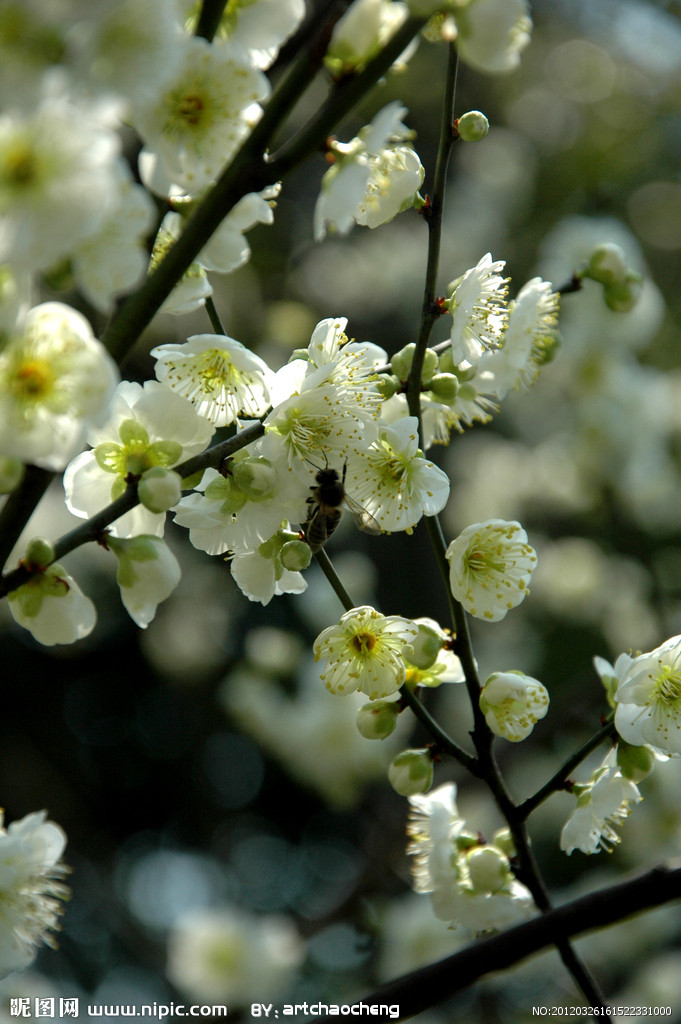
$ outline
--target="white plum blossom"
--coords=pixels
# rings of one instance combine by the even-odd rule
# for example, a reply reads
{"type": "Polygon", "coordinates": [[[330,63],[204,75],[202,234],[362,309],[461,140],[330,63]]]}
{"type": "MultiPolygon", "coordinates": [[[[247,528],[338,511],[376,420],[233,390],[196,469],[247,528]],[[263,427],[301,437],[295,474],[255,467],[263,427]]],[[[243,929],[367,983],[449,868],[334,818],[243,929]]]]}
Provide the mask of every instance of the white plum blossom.
{"type": "Polygon", "coordinates": [[[561,832],[560,848],[569,855],[575,848],[586,854],[593,854],[602,851],[610,852],[621,841],[617,830],[631,813],[631,805],[638,803],[643,798],[634,782],[624,777],[614,762],[614,753],[609,753],[600,768],[595,770],[587,784],[574,786],[573,791],[577,796],[577,805],[561,832]]]}
{"type": "MultiPolygon", "coordinates": [[[[170,468],[203,450],[212,436],[213,427],[207,420],[197,414],[189,402],[157,381],[148,381],[142,386],[134,382],[123,381],[117,388],[110,405],[108,421],[100,428],[90,430],[88,440],[94,449],[77,456],[67,467],[64,478],[67,505],[72,514],[87,519],[124,493],[129,478],[135,479],[154,466],[170,468]]],[[[111,528],[113,536],[130,536],[145,532],[162,536],[166,515],[151,512],[142,506],[137,506],[116,521],[111,528]]]]}
{"type": "Polygon", "coordinates": [[[527,542],[527,535],[518,522],[493,519],[466,527],[458,537],[450,543],[446,555],[450,563],[450,586],[453,595],[472,616],[490,621],[498,621],[504,618],[509,610],[521,603],[529,592],[528,585],[537,560],[535,551],[527,542]]]}
{"type": "Polygon", "coordinates": [[[463,276],[450,284],[449,308],[452,318],[451,334],[452,354],[455,363],[465,362],[475,365],[487,349],[499,347],[508,316],[506,302],[508,280],[500,275],[506,261],[493,261],[490,253],[486,253],[474,268],[467,270],[463,276]]]}
{"type": "Polygon", "coordinates": [[[476,934],[503,929],[526,918],[534,908],[531,893],[512,874],[507,855],[499,847],[482,843],[478,836],[468,831],[456,803],[456,785],[450,782],[427,794],[409,796],[410,814],[407,829],[410,839],[408,853],[414,856],[412,871],[415,892],[429,893],[435,916],[454,925],[460,924],[476,934]]]}
{"type": "Polygon", "coordinates": [[[518,671],[493,673],[486,681],[480,695],[480,707],[485,717],[487,724],[494,734],[513,742],[518,742],[529,736],[536,722],[547,714],[549,702],[548,691],[540,682],[518,671]]]}
{"type": "Polygon", "coordinates": [[[26,969],[34,960],[41,944],[57,947],[52,932],[58,930],[64,902],[69,898],[70,891],[63,881],[69,870],[61,861],[67,838],[59,825],[47,819],[46,811],[34,812],[4,828],[3,813],[0,809],[0,979],[13,971],[26,969]]]}
{"type": "Polygon", "coordinates": [[[424,515],[434,515],[442,510],[449,496],[449,480],[445,472],[425,458],[418,448],[418,420],[414,417],[406,417],[379,428],[379,436],[358,456],[348,462],[347,485],[352,497],[376,519],[382,529],[389,532],[404,530],[410,531],[424,515]]]}
{"type": "Polygon", "coordinates": [[[146,151],[156,155],[167,179],[191,193],[199,192],[216,179],[260,116],[258,102],[268,96],[269,84],[264,75],[251,64],[245,51],[228,43],[214,47],[200,37],[187,37],[183,44],[183,57],[172,78],[161,93],[149,101],[134,104],[131,121],[145,142],[146,151]]]}
{"type": "Polygon", "coordinates": [[[231,424],[239,417],[260,417],[270,407],[269,386],[274,375],[265,362],[236,340],[223,335],[202,334],[190,336],[185,344],[165,344],[152,349],[150,354],[156,358],[155,371],[157,379],[190,402],[199,414],[217,427],[231,424]]]}
{"type": "Polygon", "coordinates": [[[92,632],[96,622],[96,610],[91,600],[83,594],[78,585],[61,564],[54,562],[46,568],[33,571],[28,581],[8,594],[9,609],[15,621],[30,632],[36,641],[44,645],[69,644],[86,637],[92,632]]]}
{"type": "MultiPolygon", "coordinates": [[[[190,265],[162,303],[159,311],[173,315],[183,315],[201,307],[212,293],[212,287],[207,277],[205,268],[196,259],[190,265]]],[[[163,219],[155,240],[151,256],[150,269],[155,269],[180,235],[183,227],[183,218],[179,213],[170,212],[163,219]]]]}
{"type": "Polygon", "coordinates": [[[233,577],[242,592],[249,600],[267,605],[274,596],[286,593],[302,593],[307,587],[307,583],[298,569],[302,567],[296,550],[294,560],[295,568],[287,568],[286,545],[291,543],[295,546],[301,544],[290,531],[280,530],[253,551],[237,551],[230,560],[230,569],[233,577]]]}
{"type": "Polygon", "coordinates": [[[0,355],[0,453],[53,470],[62,469],[83,443],[88,425],[102,420],[118,379],[117,367],[101,343],[94,337],[89,323],[79,312],[61,303],[47,302],[35,307],[20,319],[0,355]]]}
{"type": "Polygon", "coordinates": [[[274,184],[257,193],[246,193],[231,209],[197,257],[197,262],[207,270],[222,273],[230,273],[248,261],[251,251],[244,234],[258,224],[273,224],[275,201],[281,190],[280,184],[274,184]]]}
{"type": "Polygon", "coordinates": [[[0,115],[0,264],[10,262],[15,267],[32,271],[47,269],[71,251],[76,243],[96,231],[105,216],[111,197],[116,194],[116,166],[119,159],[119,141],[112,127],[113,111],[75,102],[65,91],[63,78],[55,73],[46,76],[44,94],[35,108],[28,113],[10,106],[0,115]]]}
{"type": "Polygon", "coordinates": [[[359,71],[382,50],[389,40],[405,21],[409,13],[407,5],[399,0],[355,0],[334,28],[324,61],[334,74],[341,75],[359,71]]]}
{"type": "Polygon", "coordinates": [[[457,5],[455,16],[457,33],[456,44],[461,59],[467,64],[485,73],[493,74],[509,72],[519,65],[521,53],[529,43],[532,24],[528,0],[474,0],[457,5]]]}
{"type": "Polygon", "coordinates": [[[360,690],[372,700],[388,696],[396,691],[405,680],[406,672],[403,655],[408,655],[411,643],[418,635],[418,626],[401,616],[383,616],[370,606],[360,606],[345,613],[338,624],[327,628],[316,639],[313,646],[315,661],[324,661],[327,667],[320,677],[330,693],[342,695],[360,690]]]}
{"type": "Polygon", "coordinates": [[[245,1007],[255,999],[275,1000],[283,994],[304,957],[304,945],[292,921],[285,917],[261,916],[234,907],[193,909],[179,916],[169,936],[167,974],[172,984],[195,999],[226,1002],[237,1007],[245,1007]]]}
{"type": "Polygon", "coordinates": [[[317,241],[322,241],[328,228],[340,234],[347,234],[355,223],[374,228],[392,219],[400,212],[413,206],[423,180],[424,170],[417,155],[411,146],[406,144],[413,134],[401,121],[407,110],[396,100],[383,108],[365,128],[349,143],[334,142],[330,147],[335,163],[324,175],[314,214],[314,233],[317,241]]]}
{"type": "Polygon", "coordinates": [[[483,353],[478,366],[483,375],[491,375],[493,393],[502,400],[510,390],[522,386],[529,388],[534,382],[544,361],[551,356],[551,351],[555,343],[558,314],[559,295],[554,292],[550,283],[538,278],[534,278],[525,284],[508,308],[508,321],[500,343],[502,347],[483,353]]]}
{"type": "Polygon", "coordinates": [[[223,13],[215,38],[216,42],[226,39],[242,47],[247,51],[254,66],[263,70],[267,69],[275,59],[281,46],[297,29],[305,14],[305,0],[231,0],[223,13]]]}
{"type": "Polygon", "coordinates": [[[343,317],[320,322],[313,333],[307,360],[297,359],[283,367],[275,375],[269,392],[274,408],[265,421],[266,436],[262,452],[274,462],[281,458],[304,478],[309,479],[315,467],[320,468],[320,462],[344,461],[352,453],[359,453],[376,437],[378,414],[382,400],[374,371],[374,346],[347,344],[344,331],[347,321],[343,317]]]}
{"type": "Polygon", "coordinates": [[[190,542],[195,547],[213,556],[230,551],[243,554],[256,549],[275,534],[284,517],[299,523],[307,517],[309,490],[282,462],[273,462],[260,455],[258,446],[250,446],[237,453],[230,461],[223,475],[212,469],[207,469],[195,492],[181,499],[175,509],[175,523],[189,529],[190,542]]]}
{"type": "Polygon", "coordinates": [[[116,297],[130,290],[148,270],[149,258],[145,245],[145,237],[151,229],[155,219],[155,207],[147,192],[133,181],[126,164],[114,164],[116,186],[109,199],[104,217],[93,234],[88,235],[74,246],[71,253],[71,267],[78,288],[89,302],[103,313],[111,311],[116,297]]]}
{"type": "Polygon", "coordinates": [[[615,669],[620,681],[613,697],[616,703],[615,724],[618,733],[629,743],[635,746],[650,744],[655,750],[674,756],[681,756],[681,636],[674,636],[653,651],[631,658],[624,656],[616,662],[615,669]]]}
{"type": "Polygon", "coordinates": [[[157,605],[169,597],[180,581],[181,571],[176,557],[159,537],[152,535],[140,535],[128,539],[108,538],[107,545],[117,558],[117,579],[120,589],[122,603],[135,623],[145,629],[155,616],[157,605]]]}

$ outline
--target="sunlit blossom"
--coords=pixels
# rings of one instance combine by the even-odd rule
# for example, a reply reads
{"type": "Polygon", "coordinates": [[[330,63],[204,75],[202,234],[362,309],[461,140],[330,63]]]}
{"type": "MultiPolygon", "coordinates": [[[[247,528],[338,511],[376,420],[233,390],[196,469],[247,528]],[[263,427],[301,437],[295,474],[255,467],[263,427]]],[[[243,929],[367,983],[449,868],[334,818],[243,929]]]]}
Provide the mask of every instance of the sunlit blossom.
{"type": "Polygon", "coordinates": [[[474,617],[494,621],[504,618],[508,611],[522,602],[529,592],[528,585],[537,560],[535,551],[527,542],[527,535],[519,523],[494,519],[469,526],[449,545],[446,554],[450,564],[450,584],[453,596],[462,603],[465,609],[474,617]]]}

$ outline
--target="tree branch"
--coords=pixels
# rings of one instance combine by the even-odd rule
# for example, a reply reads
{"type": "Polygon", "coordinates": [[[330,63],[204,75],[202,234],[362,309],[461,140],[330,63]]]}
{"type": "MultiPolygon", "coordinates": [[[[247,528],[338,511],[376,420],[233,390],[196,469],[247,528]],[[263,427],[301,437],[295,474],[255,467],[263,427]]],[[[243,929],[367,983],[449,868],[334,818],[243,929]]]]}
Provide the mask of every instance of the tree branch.
{"type": "MultiPolygon", "coordinates": [[[[510,968],[538,951],[594,929],[599,929],[680,898],[681,894],[681,868],[661,865],[635,878],[589,894],[497,935],[483,939],[432,965],[415,971],[383,986],[360,1001],[362,1005],[390,1004],[399,1006],[398,1021],[404,1021],[419,1013],[434,1007],[493,972],[510,968]]],[[[316,1017],[317,1024],[332,1024],[333,1017],[316,1017]]]]}

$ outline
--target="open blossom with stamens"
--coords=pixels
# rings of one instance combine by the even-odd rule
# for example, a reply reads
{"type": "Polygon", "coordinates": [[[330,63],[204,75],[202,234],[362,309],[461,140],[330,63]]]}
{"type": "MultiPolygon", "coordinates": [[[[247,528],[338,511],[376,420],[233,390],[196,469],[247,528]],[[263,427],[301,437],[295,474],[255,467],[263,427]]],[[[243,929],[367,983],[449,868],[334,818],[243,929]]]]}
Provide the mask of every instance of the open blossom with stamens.
{"type": "Polygon", "coordinates": [[[82,445],[88,425],[103,417],[118,379],[116,366],[100,342],[94,338],[89,324],[82,314],[62,303],[48,302],[32,308],[15,328],[0,355],[0,453],[53,470],[61,470],[82,445]]]}
{"type": "Polygon", "coordinates": [[[534,382],[543,364],[551,355],[556,342],[559,297],[550,284],[540,278],[534,278],[523,286],[515,299],[509,305],[508,322],[501,341],[501,348],[485,352],[478,363],[479,370],[491,375],[493,382],[493,393],[502,400],[509,390],[522,386],[529,388],[534,382]]]}
{"type": "Polygon", "coordinates": [[[0,977],[4,977],[12,971],[24,969],[32,963],[41,944],[57,946],[51,933],[59,929],[59,919],[63,911],[63,903],[71,894],[63,880],[69,869],[60,861],[66,842],[66,836],[58,825],[46,819],[46,812],[33,812],[3,828],[3,811],[0,811],[0,977]]]}
{"type": "Polygon", "coordinates": [[[406,673],[403,655],[408,655],[411,641],[418,635],[418,628],[413,622],[399,616],[384,616],[369,606],[361,606],[346,612],[338,624],[327,628],[317,638],[313,647],[315,661],[324,660],[327,666],[320,678],[332,694],[347,694],[359,690],[373,700],[393,694],[404,682],[406,673]]]}
{"type": "Polygon", "coordinates": [[[614,697],[616,704],[615,725],[620,735],[629,743],[636,746],[649,744],[657,750],[672,756],[681,756],[681,636],[674,636],[651,652],[642,654],[634,658],[619,659],[614,666],[620,679],[614,697]]]}
{"type": "Polygon", "coordinates": [[[268,95],[269,84],[265,76],[251,64],[246,51],[227,42],[220,46],[212,46],[200,37],[188,37],[183,41],[184,54],[162,94],[150,100],[143,97],[133,107],[131,121],[143,139],[148,151],[156,155],[167,178],[191,193],[196,193],[215,180],[234,154],[262,112],[257,103],[268,95]]]}
{"type": "Polygon", "coordinates": [[[493,261],[490,253],[486,253],[474,268],[469,269],[463,276],[449,286],[451,293],[449,308],[452,316],[451,339],[453,359],[456,364],[466,361],[475,365],[486,350],[499,347],[508,316],[506,302],[508,280],[500,275],[506,261],[493,261]]]}
{"type": "Polygon", "coordinates": [[[381,426],[378,438],[348,463],[347,486],[352,496],[375,517],[382,529],[386,531],[411,530],[423,515],[436,515],[445,505],[449,495],[449,480],[446,474],[423,455],[418,448],[418,423],[416,417],[405,417],[388,425],[381,426]]]}
{"type": "Polygon", "coordinates": [[[493,673],[486,681],[480,694],[480,707],[492,732],[512,742],[518,742],[529,736],[536,722],[547,714],[549,702],[549,696],[545,687],[536,680],[516,671],[493,673]]]}
{"type": "Polygon", "coordinates": [[[638,803],[642,798],[636,784],[622,775],[614,760],[614,755],[611,751],[586,785],[575,785],[574,789],[578,797],[576,808],[562,830],[560,844],[562,850],[568,854],[577,848],[587,855],[603,851],[609,852],[621,841],[617,830],[631,813],[631,805],[638,803]]]}
{"type": "Polygon", "coordinates": [[[269,408],[269,387],[273,374],[265,362],[236,340],[223,335],[203,334],[189,337],[185,344],[171,344],[158,346],[150,352],[156,359],[155,371],[157,379],[191,402],[199,414],[216,426],[228,425],[238,417],[259,417],[269,408]]]}
{"type": "Polygon", "coordinates": [[[490,621],[499,621],[529,594],[528,584],[537,560],[535,551],[527,542],[527,535],[518,522],[492,519],[483,523],[470,525],[449,545],[446,554],[450,564],[450,585],[453,595],[472,616],[490,621]]]}

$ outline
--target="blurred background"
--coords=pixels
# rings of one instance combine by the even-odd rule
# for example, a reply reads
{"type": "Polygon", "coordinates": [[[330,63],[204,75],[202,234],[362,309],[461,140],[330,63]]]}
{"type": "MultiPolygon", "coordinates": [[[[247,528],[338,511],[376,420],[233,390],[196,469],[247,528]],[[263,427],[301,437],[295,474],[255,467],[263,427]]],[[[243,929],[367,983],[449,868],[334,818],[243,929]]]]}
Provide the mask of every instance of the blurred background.
{"type": "MultiPolygon", "coordinates": [[[[313,566],[305,595],[253,606],[238,591],[224,563],[191,549],[183,531],[171,526],[166,537],[183,564],[183,583],[141,633],[120,606],[111,556],[99,548],[70,555],[67,567],[98,606],[99,622],[90,638],[64,650],[40,648],[0,609],[5,687],[0,729],[0,795],[8,822],[43,807],[67,831],[73,890],[57,951],[42,951],[33,970],[2,982],[3,995],[79,996],[92,1004],[171,1002],[348,1002],[377,984],[451,952],[468,939],[433,918],[427,898],[411,895],[405,844],[406,802],[387,786],[385,767],[399,749],[426,738],[408,722],[385,742],[366,742],[355,729],[358,700],[328,696],[310,659],[313,638],[341,615],[340,604],[313,566]]],[[[562,300],[562,350],[529,393],[510,395],[497,417],[429,453],[452,477],[452,493],[442,520],[448,540],[469,523],[495,517],[520,519],[540,557],[530,598],[499,625],[472,624],[481,673],[519,668],[548,686],[552,708],[521,749],[498,741],[499,756],[518,800],[538,789],[572,750],[595,732],[606,703],[591,658],[651,649],[681,630],[681,176],[681,5],[673,0],[536,0],[533,41],[513,74],[491,79],[461,65],[455,110],[483,109],[493,128],[484,143],[455,146],[447,196],[439,292],[487,252],[507,262],[512,295],[536,273],[561,287],[600,241],[617,242],[646,280],[639,303],[629,315],[609,311],[595,282],[562,300]]],[[[415,338],[427,248],[425,223],[412,211],[374,232],[358,227],[346,238],[312,242],[312,211],[325,165],[322,153],[285,182],[273,225],[251,231],[252,262],[229,277],[214,280],[215,299],[227,331],[278,368],[324,316],[348,316],[350,336],[396,351],[415,338]]],[[[575,803],[567,794],[554,796],[529,819],[540,865],[558,903],[681,852],[680,770],[673,760],[640,785],[645,799],[622,829],[622,843],[612,855],[566,857],[558,848],[560,830],[575,803]]],[[[413,535],[368,539],[344,522],[328,551],[356,604],[372,603],[387,613],[433,616],[447,626],[446,600],[421,527],[413,535]]],[[[681,1020],[681,920],[672,906],[577,943],[611,1001],[673,1007],[681,1020]]],[[[577,999],[559,963],[548,953],[419,1018],[424,1024],[524,1022],[535,1005],[566,1005],[577,999]]],[[[345,142],[391,99],[403,99],[431,187],[446,53],[422,41],[406,72],[392,76],[337,134],[345,142]]],[[[160,315],[122,371],[131,380],[152,376],[151,346],[208,330],[203,313],[181,318],[160,315]]],[[[488,795],[453,764],[438,765],[435,784],[456,779],[466,821],[488,838],[501,823],[488,795]]],[[[429,706],[464,745],[471,717],[463,687],[445,686],[429,695],[429,706]]],[[[72,526],[59,484],[49,495],[30,526],[30,535],[58,536],[72,526]]],[[[320,97],[312,91],[295,115],[302,124],[320,97]]],[[[604,750],[582,768],[584,779],[604,750]]]]}

